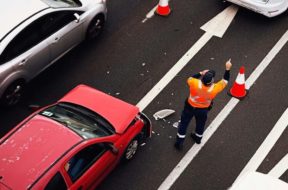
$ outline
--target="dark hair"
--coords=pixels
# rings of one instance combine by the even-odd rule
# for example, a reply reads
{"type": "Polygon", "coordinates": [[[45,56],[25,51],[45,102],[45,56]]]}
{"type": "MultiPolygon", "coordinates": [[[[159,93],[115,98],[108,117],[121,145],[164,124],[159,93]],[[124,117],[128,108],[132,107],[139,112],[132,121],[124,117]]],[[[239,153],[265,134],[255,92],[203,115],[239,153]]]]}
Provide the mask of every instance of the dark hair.
{"type": "Polygon", "coordinates": [[[214,79],[216,72],[214,70],[210,70],[208,71],[204,74],[204,75],[201,80],[203,84],[207,86],[211,85],[214,81],[214,79]]]}

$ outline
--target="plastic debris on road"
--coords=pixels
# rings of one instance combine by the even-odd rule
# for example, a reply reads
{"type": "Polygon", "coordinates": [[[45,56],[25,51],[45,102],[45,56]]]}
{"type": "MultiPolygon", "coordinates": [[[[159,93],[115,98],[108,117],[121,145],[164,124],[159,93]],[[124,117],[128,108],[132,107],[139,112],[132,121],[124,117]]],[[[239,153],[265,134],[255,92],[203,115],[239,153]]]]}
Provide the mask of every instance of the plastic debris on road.
{"type": "Polygon", "coordinates": [[[180,121],[180,119],[178,122],[174,122],[173,125],[173,127],[178,128],[180,121]]]}
{"type": "Polygon", "coordinates": [[[169,116],[174,113],[175,113],[175,110],[169,109],[164,109],[159,111],[155,113],[154,113],[153,117],[156,119],[154,120],[163,119],[169,116]]]}

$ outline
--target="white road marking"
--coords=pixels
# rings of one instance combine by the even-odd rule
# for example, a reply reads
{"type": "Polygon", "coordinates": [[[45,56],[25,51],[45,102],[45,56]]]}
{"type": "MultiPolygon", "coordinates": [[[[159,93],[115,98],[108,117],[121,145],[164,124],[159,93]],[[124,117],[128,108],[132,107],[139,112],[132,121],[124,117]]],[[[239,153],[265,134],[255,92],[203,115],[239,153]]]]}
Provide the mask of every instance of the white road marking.
{"type": "Polygon", "coordinates": [[[139,110],[144,110],[154,99],[169,83],[186,65],[198,52],[212,37],[212,35],[208,33],[204,33],[200,39],[188,50],[185,54],[162,78],[138,103],[137,106],[141,109],[139,110]]]}
{"type": "Polygon", "coordinates": [[[213,36],[215,35],[219,37],[222,37],[232,21],[238,10],[235,6],[232,5],[228,7],[223,11],[216,16],[206,24],[203,26],[206,32],[202,35],[200,39],[191,47],[177,63],[173,66],[155,86],[143,97],[137,105],[140,109],[140,110],[144,110],[153,100],[169,83],[187,64],[213,36]]]}
{"type": "MultiPolygon", "coordinates": [[[[224,120],[239,102],[239,100],[235,98],[232,97],[228,103],[223,109],[216,117],[211,123],[205,131],[202,141],[200,145],[194,144],[191,148],[185,155],[159,187],[158,190],[167,190],[171,187],[186,168],[191,162],[201,149],[206,143],[213,134],[224,120]]],[[[257,67],[253,72],[248,79],[249,83],[248,88],[249,89],[272,60],[288,41],[288,29],[281,38],[267,55],[263,60],[257,67]]],[[[287,121],[287,116],[286,119],[287,121]]]]}
{"type": "Polygon", "coordinates": [[[201,149],[206,143],[216,130],[218,127],[224,120],[235,106],[238,104],[239,100],[235,98],[231,98],[231,99],[221,112],[216,117],[205,131],[205,133],[202,139],[201,144],[197,145],[198,144],[194,144],[181,160],[159,187],[158,190],[168,190],[175,182],[198,153],[201,149]]]}
{"type": "Polygon", "coordinates": [[[227,26],[229,26],[236,14],[238,10],[238,6],[232,5],[228,7],[223,11],[221,12],[205,24],[201,27],[201,29],[216,36],[220,38],[222,38],[224,34],[227,29],[227,26]]]}
{"type": "Polygon", "coordinates": [[[158,6],[157,4],[151,11],[148,11],[150,12],[146,14],[146,18],[142,20],[142,23],[144,23],[149,19],[153,17],[156,10],[158,6]]]}
{"type": "MultiPolygon", "coordinates": [[[[235,182],[244,174],[251,171],[256,171],[259,166],[263,161],[270,151],[281,135],[286,128],[288,124],[288,109],[286,109],[286,110],[282,115],[266,138],[253,156],[246,165],[239,175],[235,181],[235,182]]],[[[278,169],[277,169],[273,171],[272,170],[273,174],[277,175],[278,171],[278,169]]],[[[287,162],[286,165],[287,167],[287,162]]]]}
{"type": "Polygon", "coordinates": [[[271,50],[267,55],[262,61],[260,64],[254,71],[247,80],[245,84],[246,84],[246,88],[249,89],[264,70],[269,64],[272,60],[282,48],[287,42],[288,38],[288,31],[286,31],[279,41],[277,43],[271,50]]]}
{"type": "Polygon", "coordinates": [[[277,178],[280,178],[288,169],[288,154],[286,154],[285,157],[282,158],[280,162],[279,161],[275,167],[274,165],[274,167],[268,174],[268,175],[273,176],[277,178]]]}

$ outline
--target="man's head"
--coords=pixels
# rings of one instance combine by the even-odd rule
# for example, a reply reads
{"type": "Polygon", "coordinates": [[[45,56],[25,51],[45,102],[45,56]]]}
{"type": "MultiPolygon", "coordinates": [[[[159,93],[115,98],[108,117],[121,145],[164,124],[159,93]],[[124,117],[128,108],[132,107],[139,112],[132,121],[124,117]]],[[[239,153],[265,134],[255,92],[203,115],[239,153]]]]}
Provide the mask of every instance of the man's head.
{"type": "Polygon", "coordinates": [[[201,80],[203,84],[207,86],[211,85],[214,81],[215,73],[215,71],[211,70],[210,70],[206,72],[203,76],[201,80]]]}

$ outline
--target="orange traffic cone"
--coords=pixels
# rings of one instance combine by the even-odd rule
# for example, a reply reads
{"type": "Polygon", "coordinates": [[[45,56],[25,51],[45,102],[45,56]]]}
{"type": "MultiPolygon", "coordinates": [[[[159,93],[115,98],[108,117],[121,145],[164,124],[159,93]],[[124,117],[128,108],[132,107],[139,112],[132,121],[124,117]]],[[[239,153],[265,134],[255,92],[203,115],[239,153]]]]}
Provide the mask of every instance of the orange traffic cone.
{"type": "Polygon", "coordinates": [[[161,16],[168,16],[170,14],[171,10],[168,4],[168,1],[170,0],[160,0],[157,8],[155,12],[157,12],[155,13],[161,16]]]}
{"type": "Polygon", "coordinates": [[[228,94],[234,97],[239,99],[243,99],[247,94],[247,92],[245,88],[245,78],[244,71],[245,73],[245,68],[242,66],[240,69],[240,70],[237,76],[236,80],[233,85],[229,92],[231,92],[228,94]]]}

